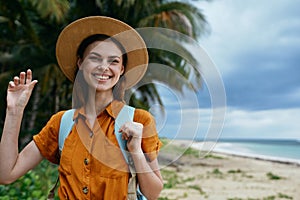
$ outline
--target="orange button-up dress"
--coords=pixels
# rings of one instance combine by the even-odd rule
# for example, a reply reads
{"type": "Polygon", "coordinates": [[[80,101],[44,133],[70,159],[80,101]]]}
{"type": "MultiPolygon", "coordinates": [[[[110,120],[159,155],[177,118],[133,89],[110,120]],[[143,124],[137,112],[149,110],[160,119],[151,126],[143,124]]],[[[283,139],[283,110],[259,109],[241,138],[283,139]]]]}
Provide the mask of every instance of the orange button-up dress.
{"type": "MultiPolygon", "coordinates": [[[[60,185],[58,191],[58,195],[60,199],[88,199],[123,200],[127,199],[127,192],[129,176],[129,170],[124,158],[120,150],[114,131],[115,117],[124,104],[114,100],[98,117],[92,128],[85,116],[85,112],[83,108],[76,110],[74,115],[75,125],[67,138],[66,138],[59,162],[58,135],[61,117],[65,111],[58,112],[57,114],[53,115],[45,127],[36,135],[33,138],[42,155],[52,163],[59,163],[60,185]]],[[[156,159],[161,145],[155,126],[155,121],[151,114],[146,111],[136,108],[134,116],[134,121],[143,124],[143,131],[142,148],[146,158],[150,161],[156,159]]]]}

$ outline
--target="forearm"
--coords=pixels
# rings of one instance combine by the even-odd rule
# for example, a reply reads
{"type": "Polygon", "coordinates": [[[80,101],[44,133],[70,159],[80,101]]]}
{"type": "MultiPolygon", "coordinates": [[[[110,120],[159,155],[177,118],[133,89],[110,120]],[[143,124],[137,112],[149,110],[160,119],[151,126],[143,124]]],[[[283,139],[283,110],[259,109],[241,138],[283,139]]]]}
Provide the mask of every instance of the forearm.
{"type": "Polygon", "coordinates": [[[18,140],[20,129],[21,122],[23,115],[23,110],[13,109],[8,109],[7,108],[5,121],[3,129],[2,136],[0,144],[0,181],[2,182],[6,180],[10,177],[12,171],[16,163],[19,153],[18,144],[18,140]]]}
{"type": "Polygon", "coordinates": [[[151,168],[145,157],[145,156],[141,150],[140,152],[136,153],[132,153],[132,156],[137,174],[139,186],[142,192],[147,198],[149,200],[153,199],[157,199],[163,187],[163,183],[159,173],[154,173],[159,171],[158,167],[157,165],[157,169],[155,169],[151,168]]]}

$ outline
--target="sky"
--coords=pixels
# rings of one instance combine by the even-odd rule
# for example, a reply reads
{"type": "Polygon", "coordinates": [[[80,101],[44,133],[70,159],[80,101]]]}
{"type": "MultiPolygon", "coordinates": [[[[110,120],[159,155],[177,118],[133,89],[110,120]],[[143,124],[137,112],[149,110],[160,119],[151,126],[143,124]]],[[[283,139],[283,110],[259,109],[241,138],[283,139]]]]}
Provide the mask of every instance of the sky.
{"type": "MultiPolygon", "coordinates": [[[[159,120],[162,127],[160,135],[175,138],[185,137],[190,138],[198,137],[243,138],[287,138],[300,139],[300,13],[298,9],[300,5],[300,0],[242,0],[215,0],[210,2],[200,1],[190,1],[202,10],[210,27],[210,34],[200,38],[200,44],[212,61],[222,80],[226,96],[226,113],[216,111],[218,107],[204,106],[214,91],[207,89],[210,83],[206,83],[198,98],[200,106],[192,108],[179,106],[185,101],[191,102],[184,98],[175,102],[168,99],[166,94],[164,101],[168,103],[164,120],[159,120]],[[220,119],[216,121],[212,120],[214,110],[220,119]],[[217,126],[215,133],[212,127],[217,126]],[[172,107],[170,102],[177,105],[172,107]]],[[[163,94],[167,92],[162,89],[163,94]]]]}

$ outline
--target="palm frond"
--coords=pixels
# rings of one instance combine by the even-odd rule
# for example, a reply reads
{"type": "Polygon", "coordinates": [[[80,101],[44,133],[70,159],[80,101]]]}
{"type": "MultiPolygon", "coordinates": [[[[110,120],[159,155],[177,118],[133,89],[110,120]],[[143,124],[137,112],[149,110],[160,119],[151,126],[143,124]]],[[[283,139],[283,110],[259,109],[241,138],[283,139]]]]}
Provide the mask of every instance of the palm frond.
{"type": "Polygon", "coordinates": [[[70,7],[70,2],[66,0],[29,0],[43,19],[48,19],[56,21],[58,23],[60,23],[65,20],[66,15],[70,7]]]}

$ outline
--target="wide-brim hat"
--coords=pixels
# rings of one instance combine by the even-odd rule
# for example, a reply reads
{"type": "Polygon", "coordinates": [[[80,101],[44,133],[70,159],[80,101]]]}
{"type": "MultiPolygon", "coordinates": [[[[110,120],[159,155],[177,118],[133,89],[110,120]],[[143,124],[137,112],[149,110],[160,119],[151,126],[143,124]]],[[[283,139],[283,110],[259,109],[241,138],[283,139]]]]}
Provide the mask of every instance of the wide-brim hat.
{"type": "Polygon", "coordinates": [[[83,40],[91,35],[102,34],[113,37],[119,41],[125,49],[127,56],[127,61],[125,69],[126,82],[125,87],[127,89],[137,84],[144,75],[147,69],[148,61],[148,54],[145,42],[137,31],[127,24],[123,22],[113,18],[102,16],[92,16],[88,17],[82,18],[71,23],[63,29],[58,38],[56,45],[56,56],[58,64],[62,71],[68,79],[74,82],[76,76],[78,55],[77,54],[78,48],[83,40]]]}

